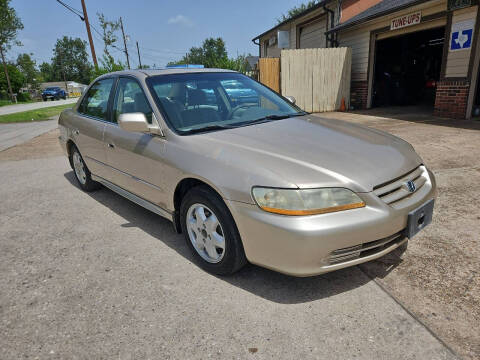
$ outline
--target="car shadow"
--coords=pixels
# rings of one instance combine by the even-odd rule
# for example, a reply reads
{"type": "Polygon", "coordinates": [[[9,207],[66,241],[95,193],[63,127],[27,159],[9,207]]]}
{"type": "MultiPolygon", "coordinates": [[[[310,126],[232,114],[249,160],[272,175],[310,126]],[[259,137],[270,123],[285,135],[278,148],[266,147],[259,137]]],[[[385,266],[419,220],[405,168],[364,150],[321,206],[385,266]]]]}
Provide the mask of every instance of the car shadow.
{"type": "MultiPolygon", "coordinates": [[[[295,304],[309,302],[337,295],[358,288],[372,280],[357,267],[353,267],[313,277],[300,278],[284,275],[249,263],[242,270],[228,277],[216,276],[220,279],[255,295],[270,301],[283,304],[295,304]]],[[[190,262],[198,264],[185,243],[183,235],[174,233],[173,225],[169,221],[122,197],[109,189],[102,187],[99,191],[85,193],[127,221],[121,227],[136,227],[153,237],[161,241],[190,262]]],[[[74,173],[71,171],[64,174],[65,178],[73,185],[79,189],[74,173]]]]}
{"type": "Polygon", "coordinates": [[[400,247],[378,259],[365,263],[359,265],[359,267],[370,279],[378,278],[382,279],[386,277],[403,262],[403,256],[406,250],[407,246],[405,243],[402,247],[400,247]]]}

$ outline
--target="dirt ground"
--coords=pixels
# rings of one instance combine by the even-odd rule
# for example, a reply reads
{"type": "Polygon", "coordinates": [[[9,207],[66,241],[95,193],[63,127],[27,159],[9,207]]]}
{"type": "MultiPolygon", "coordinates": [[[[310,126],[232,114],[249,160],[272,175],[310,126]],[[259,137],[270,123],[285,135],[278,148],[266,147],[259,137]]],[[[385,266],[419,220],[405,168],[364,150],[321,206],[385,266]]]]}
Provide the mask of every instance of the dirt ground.
{"type": "Polygon", "coordinates": [[[470,359],[480,359],[480,235],[480,186],[480,121],[459,121],[437,118],[416,109],[393,108],[388,110],[377,109],[355,113],[332,113],[319,116],[346,120],[389,132],[410,142],[436,176],[438,191],[433,222],[430,226],[409,242],[408,249],[400,261],[394,256],[387,256],[373,262],[361,265],[362,270],[377,281],[399,301],[459,354],[470,359]]]}
{"type": "MultiPolygon", "coordinates": [[[[317,115],[328,118],[335,118],[362,124],[392,133],[410,142],[437,177],[438,192],[433,223],[409,242],[408,250],[402,255],[393,253],[376,261],[362,265],[360,269],[383,288],[399,303],[437,337],[465,359],[480,359],[480,235],[480,123],[437,119],[425,114],[386,112],[377,111],[356,113],[333,113],[317,115]]],[[[271,289],[259,294],[276,303],[277,310],[285,300],[282,296],[271,297],[271,291],[277,290],[287,283],[289,288],[303,289],[302,294],[296,293],[292,302],[309,304],[307,309],[311,309],[318,287],[337,282],[337,276],[342,277],[343,281],[352,276],[352,272],[344,271],[310,280],[306,279],[288,279],[263,270],[254,270],[250,267],[243,271],[232,284],[239,282],[249,291],[256,292],[264,285],[263,277],[273,284],[271,289]],[[308,282],[308,287],[302,288],[308,282]]],[[[62,154],[57,139],[59,133],[55,130],[16,147],[0,152],[0,162],[52,158],[62,154]]],[[[240,297],[245,294],[229,288],[229,292],[233,291],[240,297]]],[[[346,301],[343,307],[353,303],[346,301]]],[[[362,283],[358,289],[367,286],[362,283]]],[[[332,300],[340,295],[332,295],[332,300]]],[[[163,236],[166,230],[161,230],[163,236]]]]}

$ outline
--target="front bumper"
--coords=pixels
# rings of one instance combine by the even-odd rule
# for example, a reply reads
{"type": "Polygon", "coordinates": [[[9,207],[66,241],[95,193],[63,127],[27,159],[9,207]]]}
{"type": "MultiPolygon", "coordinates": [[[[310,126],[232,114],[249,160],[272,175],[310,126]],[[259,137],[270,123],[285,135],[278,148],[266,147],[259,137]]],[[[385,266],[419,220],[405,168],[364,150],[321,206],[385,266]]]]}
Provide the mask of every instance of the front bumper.
{"type": "Polygon", "coordinates": [[[313,216],[283,216],[265,212],[255,205],[231,201],[227,201],[240,233],[247,258],[250,262],[285,274],[296,276],[312,276],[355,265],[378,258],[397,248],[407,241],[403,235],[409,213],[436,196],[436,185],[434,175],[429,171],[430,183],[423,187],[400,209],[396,209],[386,204],[372,192],[358,194],[367,203],[364,208],[313,216]],[[360,245],[369,250],[356,259],[339,262],[337,254],[360,245]],[[378,248],[375,244],[384,244],[378,248]]]}

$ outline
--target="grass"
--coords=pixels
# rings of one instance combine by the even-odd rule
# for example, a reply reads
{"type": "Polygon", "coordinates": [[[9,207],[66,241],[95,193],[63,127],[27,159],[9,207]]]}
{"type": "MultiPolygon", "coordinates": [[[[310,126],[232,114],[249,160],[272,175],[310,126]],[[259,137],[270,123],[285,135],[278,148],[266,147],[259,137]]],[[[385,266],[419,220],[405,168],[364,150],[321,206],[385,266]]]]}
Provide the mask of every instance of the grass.
{"type": "MultiPolygon", "coordinates": [[[[9,105],[13,105],[16,103],[14,103],[9,100],[0,100],[0,107],[3,106],[9,105]]],[[[19,104],[22,104],[36,102],[35,100],[31,100],[27,101],[18,101],[19,104]]]]}
{"type": "Polygon", "coordinates": [[[14,113],[12,114],[0,115],[0,123],[14,123],[21,122],[40,121],[47,120],[53,117],[58,115],[65,109],[71,108],[76,104],[66,104],[68,105],[63,105],[44,108],[22,112],[14,113]]]}

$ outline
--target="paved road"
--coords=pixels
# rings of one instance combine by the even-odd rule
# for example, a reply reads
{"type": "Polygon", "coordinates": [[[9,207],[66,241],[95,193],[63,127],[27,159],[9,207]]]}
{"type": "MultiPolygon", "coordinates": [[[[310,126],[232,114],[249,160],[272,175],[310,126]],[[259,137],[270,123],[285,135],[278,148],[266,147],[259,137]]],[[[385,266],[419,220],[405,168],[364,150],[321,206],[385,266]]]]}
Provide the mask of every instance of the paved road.
{"type": "Polygon", "coordinates": [[[0,124],[0,151],[4,150],[11,147],[25,142],[35,137],[54,129],[58,126],[58,120],[49,120],[45,121],[31,122],[20,123],[0,124]]]}
{"type": "Polygon", "coordinates": [[[67,104],[77,103],[78,98],[70,98],[65,100],[40,102],[21,104],[9,105],[0,107],[0,115],[2,115],[20,112],[32,110],[42,108],[67,104]]]}
{"type": "Polygon", "coordinates": [[[56,130],[26,144],[0,153],[0,199],[0,289],[0,348],[3,358],[113,358],[204,359],[208,358],[267,359],[454,359],[454,355],[421,324],[357,267],[311,278],[292,278],[251,265],[231,277],[211,276],[196,266],[181,235],[175,234],[170,223],[106,189],[88,194],[78,188],[71,170],[56,141],[56,130]],[[32,151],[33,144],[42,147],[42,151],[32,151]]]}

